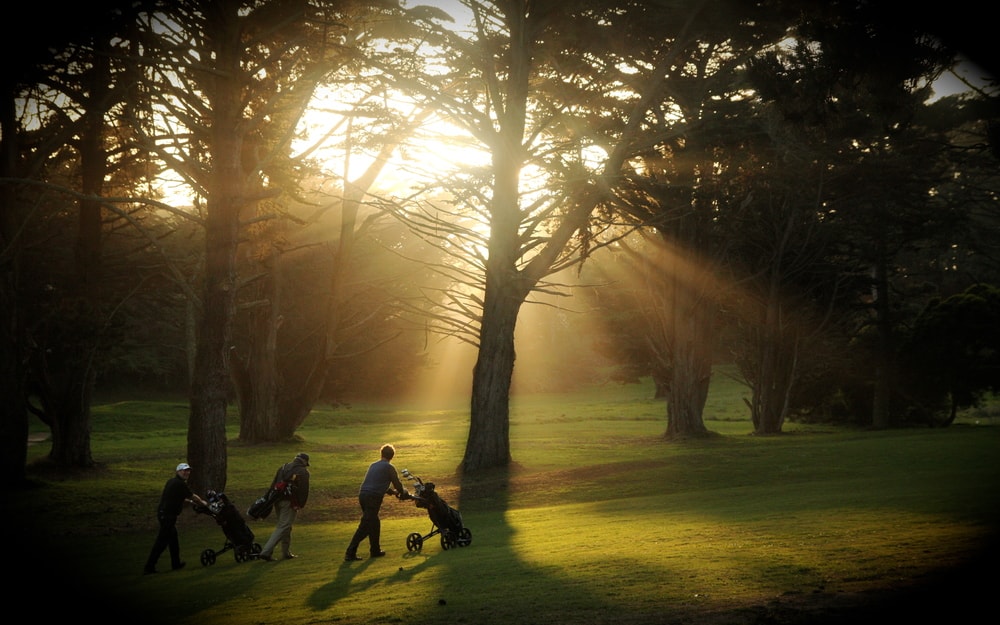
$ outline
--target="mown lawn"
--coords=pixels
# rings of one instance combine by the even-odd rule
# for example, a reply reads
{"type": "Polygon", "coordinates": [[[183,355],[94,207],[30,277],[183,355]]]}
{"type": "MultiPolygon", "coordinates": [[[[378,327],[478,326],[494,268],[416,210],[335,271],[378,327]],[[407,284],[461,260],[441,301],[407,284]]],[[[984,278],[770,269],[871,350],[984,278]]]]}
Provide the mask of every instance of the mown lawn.
{"type": "MultiPolygon", "coordinates": [[[[979,573],[973,569],[996,554],[1000,431],[987,416],[966,419],[950,428],[882,431],[789,424],[784,436],[754,437],[739,408],[739,387],[715,383],[705,421],[716,437],[680,443],[663,441],[664,409],[645,386],[611,386],[583,393],[515,398],[512,405],[511,440],[515,465],[507,472],[461,480],[455,470],[464,450],[468,419],[463,409],[417,410],[382,405],[316,411],[300,431],[301,442],[253,447],[237,443],[232,425],[226,493],[244,510],[271,478],[275,467],[303,450],[312,456],[313,493],[294,530],[293,550],[301,556],[290,562],[236,562],[228,552],[209,567],[198,562],[203,549],[221,550],[226,536],[210,517],[186,512],[180,527],[185,570],[149,576],[139,575],[156,530],[154,512],[161,487],[186,450],[186,404],[160,401],[123,401],[94,407],[93,450],[102,467],[84,476],[55,475],[45,467],[46,442],[29,447],[34,488],[10,495],[6,512],[18,570],[12,596],[43,609],[70,608],[73,615],[154,624],[462,623],[466,624],[671,623],[835,623],[889,611],[895,621],[940,623],[939,609],[958,621],[984,607],[998,579],[992,562],[979,573]],[[406,534],[431,530],[427,515],[411,503],[388,500],[383,508],[383,559],[346,564],[342,554],[357,522],[356,488],[383,441],[397,445],[396,465],[436,483],[438,492],[461,511],[474,536],[471,546],[446,551],[432,538],[419,553],[405,550],[406,534]]],[[[261,544],[273,524],[246,519],[261,544]]],[[[159,569],[170,569],[166,554],[159,569]]]]}

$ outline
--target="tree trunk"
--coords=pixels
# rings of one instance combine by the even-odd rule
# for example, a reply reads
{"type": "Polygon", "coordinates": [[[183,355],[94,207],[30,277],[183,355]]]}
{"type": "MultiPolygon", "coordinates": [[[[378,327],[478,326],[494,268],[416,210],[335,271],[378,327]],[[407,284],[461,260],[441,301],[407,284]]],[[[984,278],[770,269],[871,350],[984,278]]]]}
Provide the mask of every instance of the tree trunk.
{"type": "Polygon", "coordinates": [[[353,259],[358,227],[357,222],[361,201],[387,161],[388,155],[384,148],[379,157],[358,181],[345,185],[341,216],[340,233],[330,273],[327,307],[322,343],[316,351],[316,356],[307,376],[299,383],[293,386],[286,383],[277,387],[277,403],[281,414],[278,424],[284,438],[290,438],[305,420],[320,398],[333,362],[337,358],[341,340],[344,301],[350,296],[345,287],[350,266],[353,259]]]}
{"type": "Polygon", "coordinates": [[[26,484],[26,471],[28,424],[28,416],[22,359],[18,357],[20,343],[19,338],[11,332],[18,327],[16,310],[10,305],[9,272],[5,270],[2,279],[5,283],[0,290],[0,321],[4,329],[0,340],[4,341],[0,349],[0,368],[4,373],[0,378],[0,394],[4,399],[0,406],[0,468],[4,469],[5,481],[5,489],[20,488],[26,484]]]}
{"type": "MultiPolygon", "coordinates": [[[[198,326],[203,306],[201,302],[197,300],[195,296],[189,295],[185,303],[184,331],[188,389],[189,394],[194,384],[194,376],[198,342],[198,326]]],[[[200,269],[194,275],[204,272],[204,265],[202,261],[200,269]]]]}
{"type": "MultiPolygon", "coordinates": [[[[231,388],[228,363],[235,290],[235,256],[239,223],[239,194],[233,193],[228,184],[219,182],[208,201],[208,218],[206,222],[206,260],[203,308],[198,337],[191,396],[186,460],[197,469],[191,476],[192,488],[201,493],[211,489],[221,491],[225,489],[227,476],[226,427],[228,396],[231,388]]],[[[225,171],[225,159],[218,158],[214,161],[216,170],[225,171]]],[[[233,175],[231,180],[239,180],[238,175],[233,175]]]]}
{"type": "Polygon", "coordinates": [[[240,440],[253,443],[266,442],[275,442],[289,438],[294,431],[290,433],[283,427],[278,405],[278,394],[281,387],[276,362],[277,332],[280,326],[280,317],[277,312],[280,308],[280,277],[277,265],[280,255],[272,254],[270,258],[274,261],[269,267],[265,267],[255,299],[260,303],[248,311],[249,318],[248,322],[249,334],[246,354],[235,354],[232,362],[234,383],[240,412],[240,440]]]}
{"type": "MultiPolygon", "coordinates": [[[[55,364],[58,374],[48,378],[50,391],[54,393],[55,414],[50,415],[53,423],[50,458],[60,467],[91,467],[94,463],[91,447],[91,402],[96,375],[93,366],[93,356],[98,347],[100,328],[104,325],[101,317],[103,226],[102,208],[98,200],[82,199],[79,203],[78,233],[75,253],[77,278],[71,295],[77,304],[78,316],[83,328],[91,328],[92,332],[84,332],[55,347],[63,352],[63,361],[55,364]]],[[[90,83],[90,103],[85,116],[80,146],[81,174],[81,189],[85,195],[97,197],[103,195],[108,168],[108,157],[104,148],[106,128],[104,119],[106,106],[111,103],[107,95],[112,83],[109,55],[106,51],[94,55],[90,83]]]]}
{"type": "MultiPolygon", "coordinates": [[[[20,230],[19,214],[13,185],[0,184],[0,248],[7,259],[0,266],[0,373],[0,396],[3,400],[0,404],[0,462],[6,487],[22,487],[26,481],[27,435],[29,430],[23,345],[23,338],[16,287],[20,262],[20,245],[17,235],[20,230]]],[[[0,100],[0,178],[11,178],[15,176],[17,127],[13,97],[8,84],[3,84],[3,96],[0,100]]]]}
{"type": "Polygon", "coordinates": [[[892,331],[892,322],[890,312],[889,289],[885,256],[880,248],[874,271],[876,323],[878,340],[875,364],[872,415],[872,428],[883,429],[890,427],[890,402],[892,379],[892,352],[893,348],[892,331]]]}
{"type": "Polygon", "coordinates": [[[94,375],[88,375],[84,364],[66,371],[64,382],[57,388],[52,414],[52,444],[49,457],[57,466],[64,467],[90,468],[94,465],[91,449],[90,409],[94,375]],[[79,379],[82,374],[86,379],[79,379]]]}
{"type": "MultiPolygon", "coordinates": [[[[95,380],[94,355],[99,348],[101,329],[105,325],[102,311],[103,249],[103,211],[99,200],[84,198],[78,202],[78,222],[74,252],[74,274],[71,281],[59,291],[61,298],[58,305],[62,313],[39,326],[47,330],[44,346],[32,358],[31,384],[42,405],[45,421],[50,425],[52,444],[48,459],[61,468],[88,468],[94,465],[91,447],[91,402],[95,380]]],[[[108,173],[108,158],[105,148],[107,108],[113,103],[109,93],[113,80],[110,69],[110,55],[106,44],[93,57],[87,81],[89,103],[80,122],[78,143],[81,175],[81,191],[85,196],[98,197],[103,194],[108,173]]]]}
{"type": "Polygon", "coordinates": [[[789,341],[794,342],[794,337],[776,337],[761,346],[763,353],[757,369],[757,380],[752,387],[753,399],[751,405],[751,411],[755,435],[769,435],[781,433],[790,408],[790,399],[795,381],[795,371],[797,359],[796,347],[785,349],[789,341]]]}
{"type": "Polygon", "coordinates": [[[668,301],[673,311],[666,317],[670,320],[668,330],[672,359],[670,390],[667,401],[667,429],[665,435],[668,439],[705,436],[709,434],[702,418],[711,376],[712,356],[712,332],[714,328],[715,310],[704,293],[707,271],[693,263],[683,263],[678,261],[673,264],[668,280],[671,297],[668,301]]]}
{"type": "Polygon", "coordinates": [[[764,303],[764,314],[761,327],[755,332],[756,342],[755,349],[758,359],[752,391],[751,415],[755,434],[764,435],[781,433],[789,408],[789,399],[794,384],[797,359],[797,330],[784,322],[779,273],[775,267],[768,285],[764,303]]]}
{"type": "Polygon", "coordinates": [[[243,51],[237,4],[228,3],[212,13],[209,30],[215,53],[215,70],[208,95],[212,108],[210,134],[211,170],[207,201],[204,294],[191,396],[186,460],[195,467],[191,480],[192,489],[203,494],[209,489],[225,490],[227,477],[227,450],[226,427],[228,398],[231,387],[229,362],[236,287],[236,256],[239,240],[240,214],[247,197],[244,171],[242,165],[242,85],[239,80],[243,73],[240,63],[243,51]]]}
{"type": "Polygon", "coordinates": [[[526,7],[512,4],[508,16],[512,45],[510,49],[507,107],[504,111],[500,130],[492,147],[493,185],[490,209],[490,233],[484,279],[483,306],[477,360],[473,370],[470,427],[461,472],[468,473],[509,466],[511,461],[509,434],[509,397],[515,359],[514,336],[519,310],[535,281],[518,272],[517,260],[522,254],[520,239],[520,174],[523,163],[522,145],[531,55],[530,45],[526,45],[526,7]]]}
{"type": "Polygon", "coordinates": [[[511,457],[509,438],[509,396],[515,359],[514,332],[522,299],[500,286],[491,290],[488,286],[485,298],[478,356],[473,372],[471,406],[471,422],[464,456],[461,467],[462,473],[471,473],[479,470],[504,467],[510,465],[511,457]]]}
{"type": "MultiPolygon", "coordinates": [[[[43,359],[45,384],[42,392],[46,395],[43,401],[47,421],[52,429],[52,446],[48,458],[57,466],[65,468],[88,468],[94,466],[94,460],[90,447],[90,404],[94,383],[93,371],[86,362],[79,362],[69,354],[61,353],[54,357],[68,359],[60,362],[51,362],[49,358],[43,359]]],[[[82,346],[76,345],[74,351],[82,346]]]]}
{"type": "Polygon", "coordinates": [[[674,340],[673,374],[667,404],[667,425],[666,438],[671,439],[706,436],[709,432],[703,422],[703,412],[707,397],[711,374],[711,350],[707,348],[711,323],[708,319],[712,316],[709,311],[703,310],[704,315],[690,315],[677,324],[681,326],[674,340]]]}
{"type": "MultiPolygon", "coordinates": [[[[274,264],[269,271],[266,293],[262,298],[269,301],[267,320],[261,320],[257,332],[250,337],[250,354],[256,354],[255,366],[249,366],[241,373],[246,376],[243,387],[254,386],[253,399],[245,392],[248,402],[241,401],[241,441],[256,442],[287,440],[293,437],[319,400],[334,360],[338,355],[341,335],[345,332],[342,322],[344,302],[351,296],[345,285],[354,255],[354,249],[358,235],[358,215],[364,198],[387,164],[396,143],[382,145],[377,157],[358,178],[347,183],[344,188],[339,238],[331,269],[323,338],[307,376],[293,383],[281,377],[276,359],[277,347],[277,331],[280,326],[280,306],[281,290],[280,253],[272,256],[274,264]],[[266,391],[272,394],[270,398],[265,396],[266,391]],[[266,337],[262,346],[260,337],[266,337]]],[[[348,180],[349,164],[347,159],[344,166],[344,181],[348,180]]],[[[352,135],[348,132],[349,146],[352,135]]]]}

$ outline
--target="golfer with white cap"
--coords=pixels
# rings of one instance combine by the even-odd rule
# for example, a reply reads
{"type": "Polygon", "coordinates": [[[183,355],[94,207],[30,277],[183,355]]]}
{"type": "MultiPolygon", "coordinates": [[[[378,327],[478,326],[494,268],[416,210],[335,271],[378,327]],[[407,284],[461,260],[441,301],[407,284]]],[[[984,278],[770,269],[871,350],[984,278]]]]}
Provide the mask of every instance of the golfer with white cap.
{"type": "Polygon", "coordinates": [[[192,468],[187,463],[183,462],[177,465],[174,476],[167,481],[162,492],[157,511],[157,517],[159,524],[159,530],[144,569],[144,574],[152,574],[157,572],[155,567],[161,554],[169,547],[172,569],[177,570],[184,567],[186,563],[181,561],[178,534],[176,528],[176,521],[183,509],[184,503],[207,505],[205,501],[196,494],[191,491],[187,483],[192,468]]]}

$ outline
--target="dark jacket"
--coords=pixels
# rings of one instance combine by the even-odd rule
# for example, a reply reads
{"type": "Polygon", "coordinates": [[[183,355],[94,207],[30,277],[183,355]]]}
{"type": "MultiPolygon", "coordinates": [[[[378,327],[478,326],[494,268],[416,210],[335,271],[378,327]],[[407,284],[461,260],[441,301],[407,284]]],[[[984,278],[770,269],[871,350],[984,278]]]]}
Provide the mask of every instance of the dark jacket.
{"type": "Polygon", "coordinates": [[[309,494],[309,481],[310,473],[304,461],[296,457],[292,462],[287,463],[278,469],[272,482],[272,488],[279,482],[284,481],[290,483],[289,494],[284,497],[289,499],[295,507],[302,508],[306,505],[309,494]]]}
{"type": "Polygon", "coordinates": [[[159,516],[178,516],[182,512],[184,503],[186,499],[191,497],[192,493],[186,481],[176,474],[166,482],[159,503],[157,512],[159,516]]]}

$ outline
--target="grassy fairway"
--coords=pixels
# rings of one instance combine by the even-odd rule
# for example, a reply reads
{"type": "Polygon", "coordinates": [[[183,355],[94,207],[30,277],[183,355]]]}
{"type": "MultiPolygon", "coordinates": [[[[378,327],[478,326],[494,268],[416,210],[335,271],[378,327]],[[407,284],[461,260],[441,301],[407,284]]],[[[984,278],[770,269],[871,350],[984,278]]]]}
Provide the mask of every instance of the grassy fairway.
{"type": "MultiPolygon", "coordinates": [[[[893,603],[893,619],[940,624],[939,607],[960,623],[987,604],[979,589],[996,586],[994,563],[956,597],[954,581],[985,554],[994,556],[1000,494],[1000,428],[970,420],[943,430],[915,429],[882,432],[789,425],[784,436],[757,438],[739,408],[738,390],[718,380],[705,420],[718,437],[667,444],[663,403],[651,400],[649,387],[610,387],[576,395],[519,397],[513,402],[511,435],[515,465],[510,471],[463,482],[454,474],[468,434],[465,410],[415,411],[369,406],[315,413],[300,431],[300,443],[270,446],[230,445],[227,493],[243,511],[269,481],[276,466],[303,450],[312,456],[313,493],[293,532],[294,561],[236,563],[229,551],[210,567],[198,563],[202,549],[221,550],[226,537],[210,517],[185,512],[180,529],[185,570],[143,577],[139,573],[155,533],[154,509],[161,487],[185,453],[187,406],[162,402],[126,402],[95,407],[93,449],[103,468],[78,480],[50,474],[38,460],[49,451],[44,443],[29,448],[37,488],[13,494],[5,520],[28,523],[7,536],[17,539],[15,557],[26,569],[15,587],[17,596],[73,601],[74,613],[101,615],[102,620],[159,624],[459,623],[468,625],[602,623],[836,623],[878,613],[892,600],[916,603],[906,610],[893,603]],[[438,492],[461,512],[474,537],[471,546],[444,551],[434,537],[417,554],[405,551],[406,534],[431,530],[427,514],[410,503],[387,499],[382,515],[384,559],[346,564],[341,559],[357,520],[356,487],[382,441],[397,444],[395,465],[436,483],[438,492]],[[888,594],[918,588],[904,599],[888,594]]],[[[264,543],[274,525],[247,519],[259,542],[264,543]]],[[[166,553],[160,560],[161,571],[170,569],[166,553]]]]}

